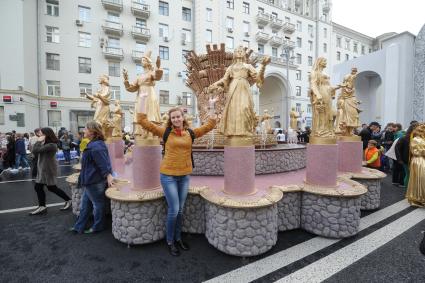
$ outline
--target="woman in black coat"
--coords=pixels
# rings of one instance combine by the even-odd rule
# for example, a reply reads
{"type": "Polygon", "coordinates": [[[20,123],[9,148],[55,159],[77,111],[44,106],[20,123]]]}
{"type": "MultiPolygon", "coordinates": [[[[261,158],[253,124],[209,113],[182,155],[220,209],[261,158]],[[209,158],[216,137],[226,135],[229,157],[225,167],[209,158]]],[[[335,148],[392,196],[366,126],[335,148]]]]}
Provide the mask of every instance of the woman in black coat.
{"type": "Polygon", "coordinates": [[[71,205],[71,201],[70,197],[66,195],[66,193],[57,187],[57,165],[56,156],[58,140],[51,128],[42,128],[40,137],[33,147],[33,153],[36,157],[38,161],[37,166],[37,174],[34,188],[37,194],[39,206],[36,210],[29,214],[32,215],[42,214],[47,212],[46,202],[46,198],[44,190],[45,185],[49,191],[54,193],[66,201],[62,210],[67,210],[71,205]]]}
{"type": "Polygon", "coordinates": [[[3,158],[4,162],[4,168],[9,169],[10,167],[10,169],[14,168],[15,164],[15,140],[13,135],[7,137],[7,141],[6,152],[3,158]]]}

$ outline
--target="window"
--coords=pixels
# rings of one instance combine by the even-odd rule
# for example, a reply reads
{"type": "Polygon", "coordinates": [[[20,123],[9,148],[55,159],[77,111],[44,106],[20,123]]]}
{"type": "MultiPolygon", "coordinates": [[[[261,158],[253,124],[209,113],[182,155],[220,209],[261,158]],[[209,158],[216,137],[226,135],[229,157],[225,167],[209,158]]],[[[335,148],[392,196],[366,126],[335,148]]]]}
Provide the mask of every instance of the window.
{"type": "Polygon", "coordinates": [[[160,59],[165,60],[169,60],[169,48],[165,46],[159,46],[159,51],[160,59]]]}
{"type": "Polygon", "coordinates": [[[164,37],[168,37],[169,35],[169,29],[168,25],[160,23],[159,26],[159,37],[164,38],[164,37]]]}
{"type": "Polygon", "coordinates": [[[353,44],[353,51],[356,53],[358,53],[358,43],[356,42],[354,43],[353,44]]]}
{"type": "Polygon", "coordinates": [[[0,125],[5,125],[4,109],[4,106],[0,106],[0,125]]]}
{"type": "Polygon", "coordinates": [[[297,47],[301,48],[302,46],[302,39],[303,38],[297,37],[297,41],[296,41],[297,43],[297,47]]]}
{"type": "Polygon", "coordinates": [[[191,30],[185,29],[183,29],[182,32],[182,40],[184,40],[186,42],[191,42],[192,36],[191,30]]]}
{"type": "Polygon", "coordinates": [[[83,83],[79,83],[80,95],[80,97],[85,97],[86,94],[92,94],[92,84],[83,83]]]}
{"type": "Polygon", "coordinates": [[[79,57],[78,59],[79,69],[79,73],[91,73],[91,58],[89,58],[79,57]]]}
{"type": "Polygon", "coordinates": [[[47,110],[48,118],[48,126],[53,127],[57,127],[61,125],[61,111],[59,110],[47,110]]]}
{"type": "Polygon", "coordinates": [[[341,52],[339,51],[337,51],[337,60],[340,61],[341,59],[341,52]]]}
{"type": "Polygon", "coordinates": [[[296,96],[301,96],[301,86],[296,86],[296,96]]]}
{"type": "Polygon", "coordinates": [[[311,37],[313,37],[314,36],[313,31],[313,26],[312,25],[308,25],[308,32],[311,37]]]}
{"type": "Polygon", "coordinates": [[[325,52],[326,54],[327,50],[327,43],[323,43],[323,52],[325,52]]]}
{"type": "Polygon", "coordinates": [[[313,51],[313,41],[308,41],[309,51],[313,51]]]}
{"type": "Polygon", "coordinates": [[[117,48],[121,47],[120,46],[120,39],[118,38],[112,37],[108,37],[108,47],[117,48]]]}
{"type": "Polygon", "coordinates": [[[230,49],[233,49],[234,47],[234,38],[232,37],[228,37],[230,36],[226,37],[226,47],[230,49]]]}
{"type": "Polygon", "coordinates": [[[60,56],[59,54],[47,53],[46,54],[46,69],[53,70],[60,70],[60,56]]]}
{"type": "Polygon", "coordinates": [[[245,2],[243,2],[243,13],[248,14],[250,14],[250,7],[249,3],[245,2]]]}
{"type": "Polygon", "coordinates": [[[341,48],[341,37],[337,37],[337,45],[336,43],[337,47],[341,48]]]}
{"type": "Polygon", "coordinates": [[[183,92],[182,95],[182,105],[187,106],[192,106],[192,95],[191,93],[183,92]]]}
{"type": "Polygon", "coordinates": [[[120,77],[120,62],[110,61],[108,63],[108,70],[109,76],[118,77],[120,77]]]}
{"type": "Polygon", "coordinates": [[[120,86],[111,86],[110,88],[111,100],[118,100],[122,99],[120,97],[120,86]]]}
{"type": "Polygon", "coordinates": [[[241,44],[245,47],[249,48],[250,46],[250,42],[247,40],[243,40],[243,44],[241,44]]]}
{"type": "Polygon", "coordinates": [[[79,33],[79,46],[82,47],[91,47],[91,35],[90,33],[80,32],[79,33]]]}
{"type": "MultiPolygon", "coordinates": [[[[301,107],[301,103],[296,103],[296,107],[294,108],[296,108],[296,112],[301,113],[302,111],[301,107]]],[[[301,86],[300,88],[300,96],[301,94],[301,86]]]]}
{"type": "Polygon", "coordinates": [[[182,50],[182,62],[185,63],[187,62],[186,56],[191,52],[188,50],[182,50]]]}
{"type": "Polygon", "coordinates": [[[161,80],[163,82],[168,82],[169,80],[169,69],[167,68],[162,68],[163,70],[163,74],[161,80]]]}
{"type": "Polygon", "coordinates": [[[108,12],[107,15],[107,20],[115,23],[120,23],[120,15],[117,13],[112,12],[108,12]]]}
{"type": "Polygon", "coordinates": [[[206,42],[211,43],[212,41],[212,30],[208,29],[206,31],[206,39],[205,37],[206,42]]]}
{"type": "Polygon", "coordinates": [[[250,23],[245,21],[243,23],[243,32],[246,34],[244,35],[249,35],[250,31],[250,23]]]}
{"type": "Polygon", "coordinates": [[[142,28],[146,28],[146,20],[144,19],[136,18],[136,27],[142,28]]]}
{"type": "Polygon", "coordinates": [[[349,59],[349,54],[345,54],[345,60],[348,61],[349,59]]]}
{"type": "Polygon", "coordinates": [[[143,53],[146,52],[146,44],[141,42],[136,42],[136,45],[135,50],[143,53]]]}
{"type": "Polygon", "coordinates": [[[56,27],[46,26],[46,37],[47,37],[46,41],[48,42],[55,43],[59,43],[60,41],[59,30],[60,29],[56,27]]]}
{"type": "Polygon", "coordinates": [[[231,17],[227,17],[226,20],[226,27],[229,28],[233,29],[234,27],[234,19],[231,17]]]}
{"type": "Polygon", "coordinates": [[[274,12],[272,12],[271,15],[272,19],[277,19],[278,18],[278,14],[274,12]]]}
{"type": "Polygon", "coordinates": [[[52,16],[59,16],[59,2],[56,0],[46,0],[46,14],[52,16]]]}
{"type": "Polygon", "coordinates": [[[160,15],[169,16],[169,3],[161,1],[159,1],[159,13],[160,15]]]}
{"type": "Polygon", "coordinates": [[[185,21],[191,22],[191,9],[184,7],[182,9],[182,19],[185,21]]]}
{"type": "Polygon", "coordinates": [[[258,14],[264,14],[265,10],[264,12],[264,8],[260,7],[258,7],[258,14]]]}
{"type": "Polygon", "coordinates": [[[169,103],[169,91],[164,90],[160,90],[160,104],[168,105],[169,103]]]}
{"type": "Polygon", "coordinates": [[[91,19],[91,9],[89,7],[79,6],[78,5],[79,13],[79,19],[80,21],[89,22],[91,19]]]}
{"type": "Polygon", "coordinates": [[[278,57],[278,53],[277,55],[278,52],[278,49],[276,47],[272,47],[272,56],[274,57],[278,57]]]}
{"type": "Polygon", "coordinates": [[[263,54],[264,54],[264,45],[260,44],[258,44],[258,53],[263,54]]]}
{"type": "Polygon", "coordinates": [[[312,56],[308,56],[308,66],[312,66],[313,64],[313,60],[312,56]]]}
{"type": "Polygon", "coordinates": [[[232,9],[234,9],[234,0],[226,0],[227,8],[232,9]]]}
{"type": "Polygon", "coordinates": [[[301,54],[297,53],[296,56],[296,60],[297,64],[302,64],[302,61],[301,54]]]}
{"type": "Polygon", "coordinates": [[[307,104],[307,113],[310,114],[312,113],[312,108],[311,104],[307,104]]]}
{"type": "Polygon", "coordinates": [[[323,37],[326,38],[327,38],[327,28],[323,28],[323,37]]]}
{"type": "Polygon", "coordinates": [[[347,39],[345,41],[345,48],[346,50],[350,50],[350,41],[351,40],[347,39]]]}
{"type": "Polygon", "coordinates": [[[60,96],[61,94],[60,85],[60,81],[52,81],[48,80],[46,81],[47,87],[47,96],[60,96]]]}
{"type": "Polygon", "coordinates": [[[213,21],[212,20],[212,10],[211,8],[207,8],[206,11],[206,20],[209,22],[213,21]]]}
{"type": "Polygon", "coordinates": [[[363,44],[361,47],[361,54],[364,55],[365,53],[365,47],[363,44]]]}
{"type": "Polygon", "coordinates": [[[296,78],[297,80],[301,80],[302,78],[301,74],[301,70],[297,70],[296,73],[296,78]]]}
{"type": "Polygon", "coordinates": [[[297,31],[302,32],[302,22],[301,21],[297,21],[296,26],[297,31]]]}

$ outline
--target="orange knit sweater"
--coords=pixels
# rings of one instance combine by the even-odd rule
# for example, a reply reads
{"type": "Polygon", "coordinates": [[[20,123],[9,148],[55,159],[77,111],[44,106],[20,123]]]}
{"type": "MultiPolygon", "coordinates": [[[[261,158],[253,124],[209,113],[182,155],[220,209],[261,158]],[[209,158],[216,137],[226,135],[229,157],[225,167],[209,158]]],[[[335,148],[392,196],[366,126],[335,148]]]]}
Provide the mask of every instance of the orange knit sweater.
{"type": "MultiPolygon", "coordinates": [[[[179,136],[172,130],[167,140],[165,148],[165,154],[160,166],[160,173],[173,176],[184,176],[192,173],[191,150],[192,152],[192,140],[190,134],[187,130],[183,131],[181,136],[179,136]]],[[[146,115],[140,115],[138,121],[141,126],[148,131],[161,138],[163,137],[166,128],[158,126],[148,120],[147,119],[146,115]]],[[[217,120],[211,119],[201,127],[193,129],[196,138],[203,136],[214,128],[217,120]]]]}

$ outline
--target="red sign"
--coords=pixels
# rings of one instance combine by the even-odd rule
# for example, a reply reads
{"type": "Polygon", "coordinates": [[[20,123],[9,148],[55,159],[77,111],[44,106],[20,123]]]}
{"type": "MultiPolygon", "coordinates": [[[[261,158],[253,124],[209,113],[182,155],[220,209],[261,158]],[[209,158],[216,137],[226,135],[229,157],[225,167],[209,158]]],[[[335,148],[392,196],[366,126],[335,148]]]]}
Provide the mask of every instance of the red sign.
{"type": "Polygon", "coordinates": [[[12,96],[8,95],[4,95],[3,98],[3,102],[6,103],[12,103],[12,96]]]}
{"type": "Polygon", "coordinates": [[[57,108],[58,104],[56,101],[50,101],[50,107],[53,108],[57,108]]]}

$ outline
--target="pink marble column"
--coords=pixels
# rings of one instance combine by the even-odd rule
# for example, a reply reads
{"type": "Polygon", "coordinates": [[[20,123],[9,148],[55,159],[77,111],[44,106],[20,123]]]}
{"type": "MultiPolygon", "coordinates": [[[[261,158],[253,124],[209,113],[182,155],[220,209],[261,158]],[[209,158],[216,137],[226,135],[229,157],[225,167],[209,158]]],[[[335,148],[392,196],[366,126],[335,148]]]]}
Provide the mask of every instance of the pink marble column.
{"type": "Polygon", "coordinates": [[[306,181],[307,183],[312,185],[327,186],[331,187],[336,186],[337,173],[338,167],[338,149],[337,144],[307,144],[307,158],[306,181]]]}
{"type": "Polygon", "coordinates": [[[109,140],[107,140],[106,143],[107,148],[113,171],[115,171],[115,153],[115,146],[113,142],[109,140]]]}
{"type": "Polygon", "coordinates": [[[114,143],[114,157],[117,158],[124,158],[124,141],[121,139],[117,139],[119,140],[114,140],[113,145],[114,143]]]}
{"type": "Polygon", "coordinates": [[[254,146],[224,146],[224,192],[230,195],[249,195],[256,192],[255,185],[255,150],[254,146]]]}
{"type": "Polygon", "coordinates": [[[133,153],[133,190],[140,191],[145,191],[154,190],[160,188],[160,179],[159,174],[160,164],[162,157],[161,152],[163,148],[159,145],[150,145],[148,146],[135,146],[133,153]]]}
{"type": "Polygon", "coordinates": [[[357,173],[362,171],[363,149],[363,143],[360,141],[348,141],[338,140],[338,170],[341,172],[352,172],[357,173]]]}

